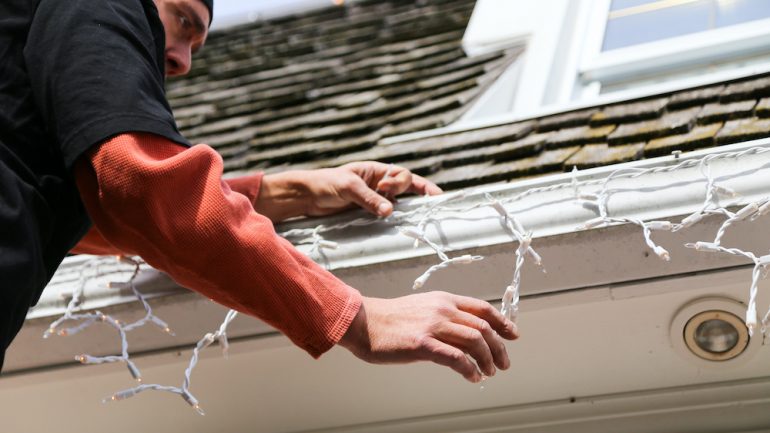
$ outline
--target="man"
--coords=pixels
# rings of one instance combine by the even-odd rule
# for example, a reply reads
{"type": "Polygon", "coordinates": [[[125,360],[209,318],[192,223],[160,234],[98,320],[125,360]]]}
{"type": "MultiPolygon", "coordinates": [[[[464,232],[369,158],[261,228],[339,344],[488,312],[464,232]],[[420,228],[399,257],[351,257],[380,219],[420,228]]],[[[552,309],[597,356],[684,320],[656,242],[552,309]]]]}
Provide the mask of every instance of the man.
{"type": "Polygon", "coordinates": [[[184,75],[190,70],[192,53],[204,46],[214,0],[4,0],[0,5],[0,179],[0,279],[0,354],[4,351],[21,326],[28,307],[35,304],[41,292],[68,251],[108,254],[137,254],[184,285],[220,303],[267,321],[316,358],[338,343],[362,359],[373,363],[398,363],[426,360],[450,367],[474,383],[510,365],[503,340],[517,338],[515,326],[484,301],[437,292],[387,300],[364,297],[315,264],[274,233],[272,222],[299,215],[327,215],[358,205],[381,217],[393,212],[391,203],[375,191],[394,196],[404,192],[440,194],[438,187],[400,167],[387,172],[385,165],[368,161],[326,170],[292,172],[222,181],[222,158],[207,145],[190,146],[178,131],[163,90],[164,77],[184,75]]]}

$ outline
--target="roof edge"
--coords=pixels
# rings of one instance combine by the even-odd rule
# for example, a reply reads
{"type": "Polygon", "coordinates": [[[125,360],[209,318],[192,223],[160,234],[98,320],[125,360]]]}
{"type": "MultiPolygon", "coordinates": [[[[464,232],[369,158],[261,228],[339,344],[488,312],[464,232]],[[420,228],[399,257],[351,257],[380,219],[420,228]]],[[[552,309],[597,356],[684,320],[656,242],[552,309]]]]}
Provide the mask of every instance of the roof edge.
{"type": "MultiPolygon", "coordinates": [[[[714,279],[712,271],[730,270],[751,279],[746,259],[728,255],[701,254],[681,244],[714,235],[723,223],[719,218],[708,219],[690,230],[664,236],[656,231],[652,238],[671,250],[673,259],[670,263],[657,258],[644,243],[641,228],[631,223],[584,230],[578,228],[597,214],[576,200],[575,183],[583,196],[595,193],[612,173],[626,173],[612,181],[613,193],[609,201],[610,216],[646,220],[668,219],[679,223],[680,217],[702,209],[706,181],[696,162],[708,156],[719,186],[735,189],[742,195],[725,204],[738,206],[768,197],[770,190],[758,171],[770,169],[770,138],[690,153],[680,157],[665,157],[488,187],[431,198],[412,199],[398,205],[398,212],[411,212],[438,203],[451,204],[452,209],[436,209],[427,213],[442,224],[424,226],[428,239],[445,247],[446,256],[455,257],[465,254],[482,254],[486,259],[474,265],[453,266],[434,275],[424,289],[440,289],[491,301],[498,300],[512,273],[513,257],[518,245],[492,206],[488,195],[506,203],[506,209],[523,225],[522,233],[532,231],[532,248],[542,255],[549,274],[540,273],[527,259],[521,295],[535,300],[539,295],[572,293],[576,290],[650,282],[643,294],[686,289],[689,285],[678,280],[682,276],[704,275],[698,278],[714,279]],[[675,171],[666,169],[675,166],[685,166],[675,171]]],[[[441,263],[432,249],[424,246],[414,248],[412,239],[400,233],[394,221],[384,222],[351,213],[330,218],[305,220],[279,226],[277,230],[304,233],[321,225],[327,227],[346,223],[346,228],[318,233],[327,242],[338,243],[338,249],[324,249],[321,261],[352,287],[357,287],[368,296],[389,297],[411,294],[414,279],[430,267],[441,263]]],[[[74,364],[71,354],[88,349],[89,339],[47,341],[48,352],[41,358],[42,336],[51,317],[62,315],[86,265],[94,256],[67,257],[37,306],[32,309],[16,347],[22,347],[8,362],[8,368],[15,371],[74,364]]],[[[198,341],[199,334],[217,328],[225,309],[185,290],[159,272],[150,270],[140,273],[135,286],[147,297],[154,297],[153,309],[179,332],[173,341],[160,331],[132,346],[136,354],[198,341]]],[[[132,270],[107,257],[98,278],[92,280],[80,309],[138,313],[144,310],[129,291],[106,287],[105,280],[125,281],[119,276],[132,270]]],[[[766,218],[737,227],[730,237],[748,251],[764,249],[763,238],[755,233],[770,230],[770,220],[766,218]]],[[[233,338],[263,336],[275,332],[265,324],[253,320],[239,322],[231,333],[233,338]]],[[[301,241],[300,249],[313,255],[311,244],[301,241]]],[[[742,288],[749,282],[728,278],[742,288]]],[[[109,331],[101,340],[113,341],[109,331]]],[[[402,225],[413,226],[417,222],[406,220],[402,225]]]]}
{"type": "MultiPolygon", "coordinates": [[[[668,156],[531,179],[508,184],[492,185],[430,198],[416,198],[403,201],[396,206],[399,216],[407,215],[437,204],[451,205],[451,209],[430,212],[431,221],[441,221],[441,225],[430,223],[424,227],[428,238],[443,245],[448,256],[455,256],[457,252],[513,243],[513,238],[504,229],[498,214],[491,206],[486,206],[489,196],[508,203],[509,212],[517,218],[526,231],[532,231],[533,247],[537,248],[538,239],[553,238],[595,232],[595,229],[583,230],[578,228],[597,216],[595,210],[576,203],[574,184],[589,186],[579,187],[582,193],[595,193],[606,178],[614,172],[641,173],[631,178],[613,180],[618,188],[628,188],[634,191],[614,194],[609,203],[612,217],[631,218],[642,220],[667,219],[697,212],[703,205],[705,180],[697,166],[670,172],[658,170],[715,155],[731,155],[759,147],[762,153],[749,153],[741,157],[741,167],[770,168],[770,138],[691,152],[680,157],[668,156]],[[646,187],[642,194],[638,193],[640,183],[646,187]]],[[[277,226],[277,232],[288,236],[299,249],[332,271],[354,271],[389,262],[409,263],[440,262],[429,257],[437,255],[434,250],[424,244],[414,248],[414,240],[400,233],[397,227],[418,222],[414,220],[377,220],[360,211],[356,211],[330,217],[299,220],[277,226]],[[314,246],[312,232],[319,227],[323,228],[316,239],[324,240],[314,246]]],[[[65,259],[37,305],[30,310],[27,320],[62,315],[84,265],[94,256],[73,256],[65,259]]],[[[127,269],[116,269],[93,281],[82,307],[86,309],[100,308],[135,302],[133,295],[108,288],[105,283],[127,269]]],[[[740,191],[741,195],[729,204],[739,206],[767,197],[770,192],[759,175],[723,179],[720,184],[740,191]]],[[[150,298],[189,293],[161,273],[148,267],[137,280],[137,287],[150,298]]],[[[711,162],[714,172],[724,174],[734,166],[735,158],[721,158],[711,162]]]]}
{"type": "MultiPolygon", "coordinates": [[[[454,210],[432,210],[424,232],[435,242],[444,241],[447,253],[509,243],[513,239],[502,227],[498,213],[489,204],[489,195],[506,204],[509,212],[517,218],[526,231],[531,231],[533,239],[565,235],[583,231],[580,227],[598,216],[595,210],[576,199],[573,184],[584,185],[579,187],[581,193],[593,194],[598,193],[605,179],[617,172],[636,173],[632,178],[619,178],[612,181],[616,188],[628,188],[627,192],[613,194],[609,202],[612,217],[637,219],[644,221],[676,217],[700,211],[704,204],[706,180],[697,166],[670,171],[663,170],[688,161],[696,161],[708,156],[729,155],[756,148],[763,148],[761,154],[748,154],[741,157],[741,168],[770,165],[770,138],[691,152],[683,155],[667,156],[502,184],[484,186],[436,197],[412,199],[398,205],[395,217],[382,222],[361,213],[340,215],[322,219],[303,220],[279,226],[277,230],[294,241],[303,240],[297,248],[333,270],[356,268],[382,263],[435,255],[434,249],[424,245],[414,248],[414,240],[396,230],[399,225],[417,225],[419,219],[402,217],[437,204],[450,205],[454,210]],[[322,227],[320,234],[324,241],[330,241],[333,248],[321,248],[308,237],[316,227],[322,227]],[[644,185],[644,192],[639,193],[639,185],[644,185]],[[433,221],[441,221],[440,226],[433,221]]],[[[770,194],[766,182],[757,176],[743,176],[738,178],[721,180],[719,184],[740,191],[741,195],[728,203],[732,206],[738,206],[762,199],[770,194]]],[[[717,158],[710,163],[713,172],[722,175],[735,171],[733,158],[717,158]]]]}
{"type": "Polygon", "coordinates": [[[508,113],[482,120],[464,122],[460,121],[444,127],[384,138],[380,142],[383,146],[464,132],[543,118],[544,117],[615,104],[655,98],[675,92],[690,90],[720,84],[727,84],[756,76],[760,76],[770,73],[770,62],[737,70],[728,71],[703,78],[695,77],[689,80],[655,85],[655,91],[651,92],[649,86],[644,86],[637,89],[610,94],[588,101],[574,101],[564,104],[557,104],[538,108],[528,113],[508,113]]]}

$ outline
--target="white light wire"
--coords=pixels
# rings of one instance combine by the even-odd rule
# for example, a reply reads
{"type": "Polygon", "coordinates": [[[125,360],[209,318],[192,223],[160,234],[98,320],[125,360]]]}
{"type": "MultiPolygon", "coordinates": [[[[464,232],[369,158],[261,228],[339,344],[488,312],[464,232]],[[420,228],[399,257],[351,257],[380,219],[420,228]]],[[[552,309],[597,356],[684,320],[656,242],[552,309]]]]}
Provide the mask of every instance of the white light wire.
{"type": "Polygon", "coordinates": [[[419,227],[398,227],[399,232],[406,236],[415,239],[415,243],[423,243],[433,249],[442,261],[441,263],[432,266],[414,281],[413,290],[421,289],[432,275],[436,272],[455,264],[469,264],[478,261],[483,260],[482,256],[465,255],[453,258],[448,257],[441,247],[430,240],[424,232],[419,227]]]}
{"type": "MultiPolygon", "coordinates": [[[[433,274],[454,264],[468,264],[484,259],[480,256],[466,255],[450,258],[444,248],[432,241],[425,231],[428,224],[456,217],[461,218],[469,211],[486,207],[494,209],[506,230],[517,244],[513,277],[503,294],[501,311],[507,317],[515,321],[519,308],[521,275],[526,256],[542,269],[542,259],[532,247],[532,233],[525,230],[515,216],[515,212],[507,207],[529,196],[568,189],[573,189],[573,203],[594,211],[597,216],[585,222],[579,229],[588,229],[625,224],[640,226],[646,244],[661,259],[670,260],[670,253],[651,239],[652,231],[676,232],[699,224],[706,216],[719,215],[726,217],[712,241],[700,241],[684,245],[697,251],[728,254],[746,258],[754,264],[747,308],[746,323],[752,336],[761,322],[761,333],[766,334],[770,325],[770,309],[759,322],[756,301],[759,281],[770,264],[770,254],[757,257],[754,253],[722,246],[721,241],[729,227],[740,221],[752,221],[770,213],[770,196],[749,204],[733,213],[719,203],[720,196],[735,197],[736,192],[718,184],[718,179],[711,174],[711,162],[768,153],[770,148],[754,147],[742,151],[710,154],[698,159],[684,159],[677,164],[650,168],[623,168],[610,173],[605,179],[577,181],[577,169],[573,170],[572,181],[529,189],[516,195],[501,199],[485,194],[486,201],[463,207],[452,207],[452,203],[462,201],[471,193],[465,190],[426,199],[421,205],[409,211],[396,210],[387,218],[362,217],[334,225],[321,225],[311,228],[289,230],[279,234],[299,245],[311,245],[310,255],[321,255],[323,249],[336,249],[340,244],[325,239],[323,234],[351,228],[377,224],[397,228],[400,233],[413,239],[415,247],[422,243],[432,249],[442,262],[432,266],[415,280],[413,289],[422,288],[433,274]],[[634,179],[646,174],[665,173],[696,167],[700,169],[706,185],[704,204],[701,209],[677,223],[666,221],[644,221],[640,219],[611,215],[608,205],[613,193],[633,191],[641,192],[641,189],[611,188],[613,181],[624,179],[634,179]],[[585,192],[586,187],[599,188],[597,192],[585,192]]],[[[78,284],[63,316],[52,323],[43,338],[55,335],[67,336],[76,334],[96,323],[105,323],[116,329],[121,339],[121,355],[100,357],[81,355],[75,358],[86,364],[124,362],[132,376],[141,383],[141,373],[129,357],[126,333],[151,322],[171,334],[167,324],[154,315],[144,296],[136,289],[134,281],[139,272],[139,259],[119,258],[121,262],[134,266],[134,271],[128,282],[112,284],[117,288],[130,288],[146,310],[144,318],[130,324],[125,324],[98,311],[76,314],[81,305],[87,280],[98,277],[98,268],[105,263],[103,258],[98,258],[83,265],[78,284]],[[81,322],[74,327],[61,329],[61,324],[70,321],[81,322]]],[[[143,384],[118,392],[104,401],[121,400],[147,390],[163,391],[178,394],[199,413],[203,414],[197,399],[189,392],[191,375],[198,362],[201,351],[216,341],[220,344],[226,357],[228,346],[226,330],[231,321],[238,315],[230,309],[218,331],[207,334],[196,344],[181,387],[175,387],[156,384],[143,384]]]]}
{"type": "Polygon", "coordinates": [[[117,257],[118,263],[133,267],[129,280],[122,282],[110,282],[108,287],[116,289],[130,289],[133,294],[144,307],[145,315],[137,321],[125,324],[119,320],[98,310],[88,313],[74,313],[81,305],[87,283],[91,279],[102,276],[98,267],[116,260],[111,257],[99,257],[85,263],[81,268],[77,286],[62,316],[50,324],[43,337],[48,338],[53,335],[70,336],[77,334],[97,323],[104,323],[114,328],[118,333],[121,343],[121,355],[101,356],[94,356],[86,354],[79,355],[74,358],[83,364],[100,364],[121,362],[125,364],[130,374],[141,385],[131,388],[122,390],[103,400],[105,402],[122,400],[148,390],[163,391],[178,394],[199,413],[203,414],[197,399],[189,392],[191,374],[198,361],[200,351],[215,341],[218,341],[226,358],[229,346],[226,331],[228,325],[238,314],[231,309],[217,332],[207,334],[198,343],[194,350],[181,387],[174,387],[155,384],[141,384],[142,378],[141,371],[130,358],[127,333],[151,323],[157,326],[170,335],[174,335],[167,323],[155,315],[145,296],[136,288],[135,281],[140,272],[140,268],[143,263],[139,258],[117,257]],[[62,329],[62,325],[69,322],[80,322],[74,326],[62,329]]]}
{"type": "MultiPolygon", "coordinates": [[[[394,213],[385,219],[361,218],[335,225],[317,227],[309,229],[295,229],[280,234],[288,238],[312,235],[315,241],[325,233],[341,230],[349,227],[382,224],[396,226],[400,233],[415,239],[415,246],[422,242],[436,252],[442,262],[432,266],[415,280],[413,289],[422,288],[434,273],[455,263],[470,263],[483,257],[463,256],[450,260],[442,248],[429,240],[423,231],[428,223],[450,218],[449,214],[465,214],[470,211],[484,207],[493,207],[505,221],[504,214],[513,215],[506,207],[532,195],[573,188],[575,203],[594,211],[598,215],[586,222],[577,229],[590,229],[625,224],[639,225],[646,245],[662,260],[668,261],[672,258],[667,250],[653,241],[651,232],[658,231],[676,232],[693,226],[709,215],[723,215],[728,219],[720,228],[715,240],[719,241],[729,227],[737,221],[748,219],[753,220],[770,212],[770,198],[761,200],[734,214],[719,204],[719,196],[736,197],[735,191],[717,184],[717,179],[711,175],[711,162],[727,160],[768,153],[770,148],[756,147],[740,151],[710,154],[701,158],[683,159],[676,164],[649,168],[624,168],[613,171],[606,178],[583,181],[577,181],[577,169],[573,170],[571,181],[542,187],[532,188],[513,196],[498,200],[485,195],[486,201],[463,207],[452,207],[450,203],[462,200],[472,192],[464,190],[436,197],[410,211],[394,213]],[[706,179],[706,197],[701,210],[685,218],[679,223],[667,221],[645,221],[635,218],[610,216],[608,205],[613,193],[635,191],[630,188],[612,188],[613,181],[637,178],[648,174],[667,173],[698,167],[706,179]],[[580,192],[584,187],[600,187],[597,192],[580,192]],[[409,230],[409,225],[417,226],[409,230]]],[[[512,284],[505,288],[502,308],[507,313],[518,310],[519,291],[516,282],[520,283],[523,254],[517,256],[512,284]]],[[[752,285],[746,319],[751,333],[756,327],[756,298],[758,278],[752,285]]],[[[521,247],[525,242],[531,252],[531,235],[528,241],[522,229],[506,227],[521,247]]],[[[770,319],[770,308],[763,321],[762,333],[766,333],[770,319]]],[[[739,255],[755,261],[755,256],[750,253],[739,255]]],[[[733,248],[714,252],[737,251],[733,248]]],[[[517,220],[509,217],[510,224],[517,220]]],[[[539,257],[534,263],[540,263],[539,257]]]]}
{"type": "Polygon", "coordinates": [[[485,197],[490,204],[497,212],[500,216],[502,222],[510,234],[519,245],[515,252],[515,261],[514,272],[511,284],[507,286],[502,298],[501,308],[501,312],[505,317],[514,322],[517,322],[520,298],[521,274],[525,259],[525,255],[529,255],[535,264],[541,268],[545,273],[545,269],[542,265],[542,258],[531,246],[532,236],[531,232],[526,232],[520,223],[504,206],[501,202],[497,200],[490,194],[486,192],[485,197]]]}

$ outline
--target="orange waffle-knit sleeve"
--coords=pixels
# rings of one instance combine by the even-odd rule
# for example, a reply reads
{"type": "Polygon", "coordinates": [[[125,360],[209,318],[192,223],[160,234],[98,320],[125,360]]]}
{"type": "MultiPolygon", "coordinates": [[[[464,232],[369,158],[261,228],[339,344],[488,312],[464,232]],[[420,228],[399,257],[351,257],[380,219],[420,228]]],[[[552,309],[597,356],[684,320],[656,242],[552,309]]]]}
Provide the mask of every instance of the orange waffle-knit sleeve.
{"type": "MultiPolygon", "coordinates": [[[[78,254],[109,255],[135,255],[135,253],[128,251],[121,251],[113,245],[106,241],[96,226],[92,226],[86,235],[80,240],[76,246],[72,248],[71,253],[78,254]]],[[[224,180],[232,190],[246,196],[251,203],[255,203],[258,197],[264,173],[260,172],[250,175],[224,180]]]]}
{"type": "Polygon", "coordinates": [[[254,211],[251,197],[235,192],[221,179],[223,167],[222,158],[211,148],[202,144],[187,149],[158,136],[137,133],[120,135],[94,148],[78,161],[74,170],[81,196],[95,227],[106,242],[118,250],[137,254],[154,267],[167,273],[179,283],[231,308],[260,318],[286,334],[292,341],[316,358],[332,347],[344,334],[360,308],[361,295],[299,252],[287,241],[277,235],[270,220],[254,211]]]}

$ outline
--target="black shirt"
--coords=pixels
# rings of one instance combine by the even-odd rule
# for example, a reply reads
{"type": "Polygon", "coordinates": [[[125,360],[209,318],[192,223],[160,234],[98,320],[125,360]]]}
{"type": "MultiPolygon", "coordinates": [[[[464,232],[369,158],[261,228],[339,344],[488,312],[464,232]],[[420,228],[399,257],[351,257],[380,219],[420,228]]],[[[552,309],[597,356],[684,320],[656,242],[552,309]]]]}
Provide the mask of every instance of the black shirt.
{"type": "Polygon", "coordinates": [[[178,131],[164,93],[164,30],[153,0],[1,0],[0,5],[0,369],[5,350],[22,325],[28,308],[35,304],[61,261],[88,229],[90,222],[79,197],[71,172],[74,162],[88,148],[118,134],[131,131],[154,133],[184,145],[189,145],[178,131]]]}

